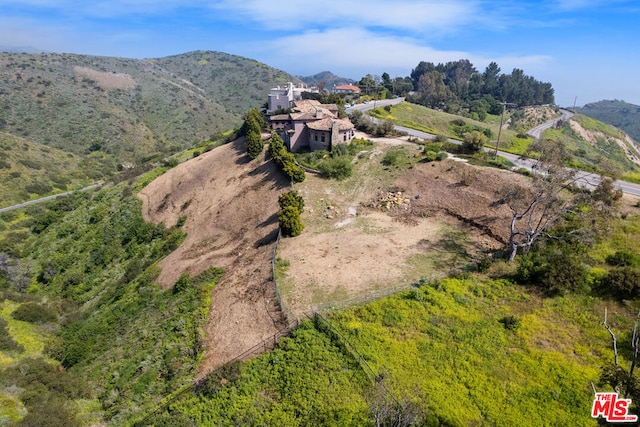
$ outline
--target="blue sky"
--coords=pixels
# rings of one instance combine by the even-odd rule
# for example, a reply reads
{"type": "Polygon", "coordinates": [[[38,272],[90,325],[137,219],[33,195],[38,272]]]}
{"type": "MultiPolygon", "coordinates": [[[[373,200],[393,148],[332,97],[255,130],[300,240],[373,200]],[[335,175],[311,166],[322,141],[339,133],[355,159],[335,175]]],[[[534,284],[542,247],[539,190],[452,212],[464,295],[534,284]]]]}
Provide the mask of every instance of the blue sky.
{"type": "Polygon", "coordinates": [[[422,60],[436,63],[468,58],[481,72],[491,60],[497,62],[505,74],[518,67],[538,80],[552,83],[558,104],[564,106],[579,105],[604,99],[618,99],[640,105],[640,3],[636,0],[397,0],[342,0],[302,1],[227,0],[211,1],[189,0],[122,0],[106,1],[36,0],[0,0],[0,46],[29,46],[49,51],[141,58],[161,57],[200,49],[220,51],[252,58],[295,75],[311,75],[327,69],[342,77],[357,79],[366,74],[405,76],[422,60]]]}

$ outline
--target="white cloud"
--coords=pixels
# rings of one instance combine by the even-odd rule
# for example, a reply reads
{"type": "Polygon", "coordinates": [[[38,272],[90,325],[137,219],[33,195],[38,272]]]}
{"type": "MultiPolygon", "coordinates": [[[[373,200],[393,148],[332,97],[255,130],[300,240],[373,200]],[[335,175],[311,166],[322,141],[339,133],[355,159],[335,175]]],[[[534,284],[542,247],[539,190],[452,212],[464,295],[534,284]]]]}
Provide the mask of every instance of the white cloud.
{"type": "Polygon", "coordinates": [[[423,31],[433,28],[440,28],[463,24],[473,19],[479,12],[477,1],[452,0],[445,2],[433,0],[422,1],[418,0],[401,0],[397,1],[381,0],[370,0],[365,3],[357,0],[328,0],[302,3],[297,0],[281,0],[276,3],[259,0],[248,0],[241,2],[234,0],[224,0],[213,7],[236,14],[240,14],[242,18],[257,22],[272,30],[280,29],[287,30],[332,26],[339,27],[348,25],[359,26],[373,26],[418,31],[423,31]]]}
{"type": "Polygon", "coordinates": [[[404,37],[386,36],[373,33],[361,28],[343,28],[324,31],[310,31],[303,34],[284,37],[268,42],[260,46],[260,51],[255,50],[251,53],[273,66],[297,74],[313,74],[325,70],[329,70],[337,74],[343,73],[344,77],[358,78],[366,74],[381,74],[385,72],[406,76],[421,61],[441,63],[463,59],[468,59],[481,71],[490,61],[495,61],[503,68],[503,72],[511,72],[512,68],[525,68],[543,65],[552,59],[546,55],[504,55],[493,57],[466,51],[450,50],[439,50],[421,43],[416,39],[404,37]]]}

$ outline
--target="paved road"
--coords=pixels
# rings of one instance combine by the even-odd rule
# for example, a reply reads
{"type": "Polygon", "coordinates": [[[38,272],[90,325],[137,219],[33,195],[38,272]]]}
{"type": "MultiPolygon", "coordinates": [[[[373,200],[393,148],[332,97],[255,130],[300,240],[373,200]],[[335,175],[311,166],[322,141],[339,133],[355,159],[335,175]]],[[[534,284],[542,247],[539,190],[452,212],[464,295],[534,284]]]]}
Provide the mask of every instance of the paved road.
{"type": "MultiPolygon", "coordinates": [[[[537,160],[522,157],[518,155],[500,151],[498,151],[498,155],[506,158],[518,168],[524,168],[532,170],[537,160]]],[[[562,110],[562,118],[552,120],[536,127],[526,133],[539,139],[544,130],[551,128],[560,120],[568,120],[574,114],[567,110],[562,110]]],[[[581,171],[577,171],[577,182],[588,188],[593,189],[600,183],[601,176],[592,173],[581,171]]],[[[615,187],[620,189],[626,194],[640,197],[640,185],[620,180],[614,182],[615,187]]],[[[405,127],[399,126],[394,127],[399,131],[405,132],[409,135],[422,139],[434,139],[435,135],[405,127]]],[[[449,138],[450,142],[458,144],[463,143],[461,141],[449,138]]],[[[489,148],[485,148],[486,151],[495,152],[495,149],[489,148]]]]}
{"type": "Polygon", "coordinates": [[[383,107],[387,105],[394,105],[404,101],[406,99],[403,97],[399,97],[397,98],[381,100],[371,101],[365,104],[363,103],[354,105],[345,109],[345,110],[349,115],[352,111],[357,110],[365,112],[373,109],[379,107],[383,107]]]}
{"type": "Polygon", "coordinates": [[[548,129],[556,125],[560,121],[566,121],[570,119],[574,114],[573,112],[567,110],[561,109],[562,114],[561,118],[555,119],[542,124],[528,131],[527,134],[537,139],[541,138],[543,132],[548,129]]]}
{"type": "Polygon", "coordinates": [[[33,200],[25,202],[4,208],[0,208],[0,213],[6,212],[22,208],[28,206],[52,200],[72,194],[77,191],[86,191],[100,187],[103,183],[97,183],[99,184],[94,184],[75,191],[70,191],[33,200]]]}

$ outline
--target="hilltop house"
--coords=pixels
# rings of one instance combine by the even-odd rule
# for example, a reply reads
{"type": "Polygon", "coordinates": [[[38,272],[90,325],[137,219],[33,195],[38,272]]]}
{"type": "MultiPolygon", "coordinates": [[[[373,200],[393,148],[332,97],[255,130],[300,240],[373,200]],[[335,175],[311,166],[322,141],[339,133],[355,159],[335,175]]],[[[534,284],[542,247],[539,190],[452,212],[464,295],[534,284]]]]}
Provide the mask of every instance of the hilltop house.
{"type": "Polygon", "coordinates": [[[335,86],[333,92],[336,94],[342,93],[351,94],[358,94],[362,91],[359,87],[352,85],[348,84],[345,84],[341,85],[335,86]]]}
{"type": "Polygon", "coordinates": [[[267,115],[271,115],[276,111],[280,109],[290,109],[294,101],[302,100],[302,93],[305,92],[318,93],[318,88],[309,88],[301,86],[297,87],[289,81],[286,86],[281,88],[280,86],[271,89],[268,96],[268,100],[267,115]]]}
{"type": "Polygon", "coordinates": [[[347,119],[339,119],[338,114],[338,107],[334,104],[323,104],[315,100],[294,101],[290,113],[281,115],[274,115],[270,117],[272,127],[282,138],[289,151],[296,152],[306,147],[312,151],[321,150],[329,150],[337,144],[349,143],[354,136],[354,125],[347,119]]]}

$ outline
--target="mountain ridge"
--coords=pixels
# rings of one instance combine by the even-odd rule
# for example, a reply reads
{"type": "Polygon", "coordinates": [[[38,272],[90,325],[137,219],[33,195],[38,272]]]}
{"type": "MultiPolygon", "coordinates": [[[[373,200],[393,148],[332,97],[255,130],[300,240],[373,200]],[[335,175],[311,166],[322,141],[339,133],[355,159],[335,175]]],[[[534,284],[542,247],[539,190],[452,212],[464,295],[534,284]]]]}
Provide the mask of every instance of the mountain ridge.
{"type": "Polygon", "coordinates": [[[576,111],[585,115],[616,127],[626,132],[633,139],[636,144],[640,144],[640,106],[615,99],[617,100],[603,100],[596,102],[587,104],[582,107],[575,108],[576,111]]]}

